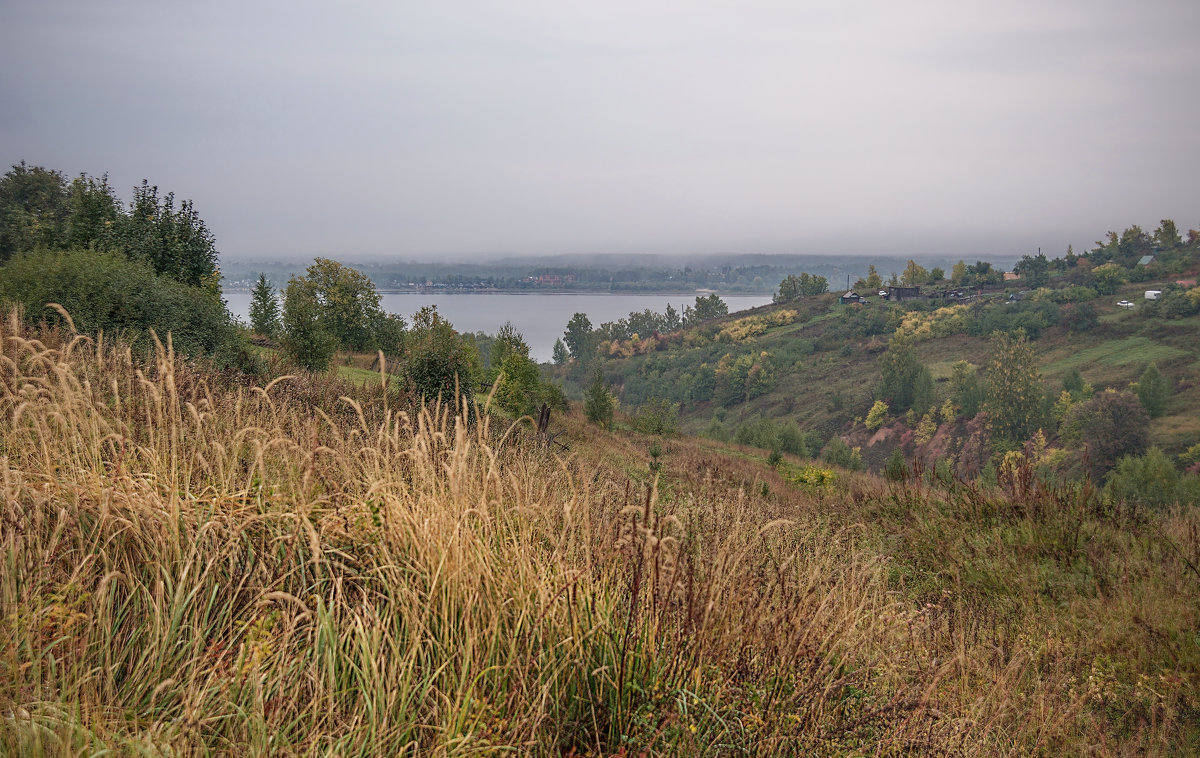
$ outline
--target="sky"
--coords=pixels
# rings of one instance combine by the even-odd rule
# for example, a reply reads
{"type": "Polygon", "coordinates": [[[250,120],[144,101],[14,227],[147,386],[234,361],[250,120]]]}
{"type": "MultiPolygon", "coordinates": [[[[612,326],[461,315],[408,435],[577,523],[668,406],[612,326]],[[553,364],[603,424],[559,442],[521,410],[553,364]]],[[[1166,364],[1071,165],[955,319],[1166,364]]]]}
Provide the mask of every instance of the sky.
{"type": "Polygon", "coordinates": [[[529,0],[514,2],[384,2],[59,0],[0,1],[0,161],[108,176],[124,199],[141,178],[193,201],[227,259],[304,259],[320,254],[342,259],[464,260],[490,256],[586,253],[765,253],[979,257],[1087,249],[1108,230],[1173,218],[1182,229],[1200,227],[1200,3],[1193,0],[1044,0],[772,2],[529,0]]]}

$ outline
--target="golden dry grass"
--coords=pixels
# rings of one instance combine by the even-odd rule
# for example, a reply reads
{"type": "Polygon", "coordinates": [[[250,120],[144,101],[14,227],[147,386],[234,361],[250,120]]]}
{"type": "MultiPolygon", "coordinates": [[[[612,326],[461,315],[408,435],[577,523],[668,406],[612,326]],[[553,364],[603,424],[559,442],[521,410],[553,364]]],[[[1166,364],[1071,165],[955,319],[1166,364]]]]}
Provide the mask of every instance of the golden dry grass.
{"type": "Polygon", "coordinates": [[[124,347],[58,332],[32,333],[11,316],[0,335],[0,752],[35,755],[535,755],[629,755],[1170,754],[1196,744],[1196,581],[1188,562],[1200,561],[1200,531],[1194,511],[1134,521],[1089,512],[1087,501],[1038,492],[937,494],[919,483],[890,489],[867,477],[841,479],[831,488],[800,492],[760,466],[687,441],[675,442],[661,480],[629,474],[642,464],[635,441],[573,426],[577,456],[557,458],[472,406],[407,409],[382,390],[288,376],[251,388],[179,360],[167,346],[143,361],[124,347]],[[1059,581],[1081,566],[1086,575],[1044,604],[1039,581],[1059,581]],[[1015,585],[1004,592],[988,590],[1001,563],[1015,585]],[[1089,539],[1109,553],[1092,556],[1089,539]]]}

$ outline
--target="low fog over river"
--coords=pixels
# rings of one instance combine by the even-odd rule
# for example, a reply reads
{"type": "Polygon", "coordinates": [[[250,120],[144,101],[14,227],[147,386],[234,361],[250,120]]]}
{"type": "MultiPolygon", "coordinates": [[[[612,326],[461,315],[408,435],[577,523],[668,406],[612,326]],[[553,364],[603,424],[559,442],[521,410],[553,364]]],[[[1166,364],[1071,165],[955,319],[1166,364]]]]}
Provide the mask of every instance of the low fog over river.
{"type": "MultiPolygon", "coordinates": [[[[414,312],[427,305],[436,305],[439,313],[453,324],[459,332],[494,332],[506,321],[511,321],[531,346],[531,357],[540,363],[551,360],[553,344],[563,333],[567,323],[576,311],[586,313],[594,326],[627,316],[632,311],[641,311],[648,308],[661,314],[669,303],[682,313],[684,305],[694,305],[696,295],[527,294],[493,293],[482,294],[383,293],[381,297],[383,309],[410,319],[414,312]]],[[[250,294],[246,292],[228,292],[223,294],[231,313],[248,324],[250,294]]],[[[769,295],[744,296],[722,296],[732,312],[770,303],[769,295]]]]}

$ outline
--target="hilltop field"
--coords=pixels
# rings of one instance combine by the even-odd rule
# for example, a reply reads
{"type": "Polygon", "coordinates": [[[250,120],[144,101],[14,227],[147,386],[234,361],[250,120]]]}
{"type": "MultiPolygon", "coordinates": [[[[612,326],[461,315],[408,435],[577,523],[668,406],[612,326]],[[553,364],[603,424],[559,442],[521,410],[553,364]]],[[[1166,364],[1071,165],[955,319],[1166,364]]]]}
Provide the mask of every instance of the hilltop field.
{"type": "Polygon", "coordinates": [[[553,420],[571,450],[548,451],[529,430],[473,405],[413,407],[379,381],[352,384],[329,375],[280,376],[261,385],[158,348],[145,359],[120,341],[99,341],[61,327],[31,329],[10,316],[0,331],[0,503],[0,752],[17,755],[651,755],[1183,755],[1200,751],[1200,510],[1115,505],[1092,487],[1049,486],[1024,466],[1005,471],[996,487],[915,477],[883,478],[789,458],[773,467],[745,450],[699,439],[606,431],[573,414],[553,420]]]}

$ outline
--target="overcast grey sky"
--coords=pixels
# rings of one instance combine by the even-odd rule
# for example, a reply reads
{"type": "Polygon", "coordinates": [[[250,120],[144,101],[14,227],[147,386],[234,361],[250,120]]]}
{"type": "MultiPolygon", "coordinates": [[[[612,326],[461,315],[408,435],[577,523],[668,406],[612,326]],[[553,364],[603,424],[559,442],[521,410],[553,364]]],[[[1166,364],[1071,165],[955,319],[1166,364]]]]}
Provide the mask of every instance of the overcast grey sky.
{"type": "Polygon", "coordinates": [[[922,253],[970,256],[1021,254],[1039,246],[1056,255],[1135,222],[1150,230],[1168,216],[1185,229],[1200,224],[1200,1],[1045,0],[773,2],[563,2],[190,2],[4,0],[0,5],[0,160],[96,174],[107,171],[123,198],[141,177],[195,201],[226,258],[330,255],[340,258],[463,258],[469,255],[616,252],[922,253]]]}

